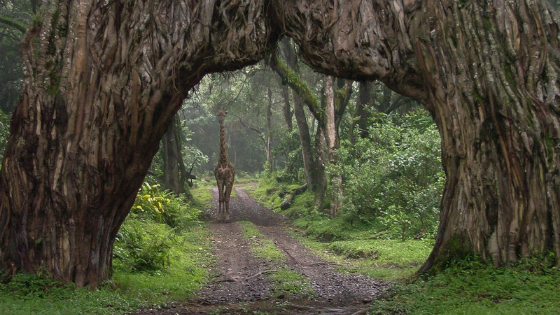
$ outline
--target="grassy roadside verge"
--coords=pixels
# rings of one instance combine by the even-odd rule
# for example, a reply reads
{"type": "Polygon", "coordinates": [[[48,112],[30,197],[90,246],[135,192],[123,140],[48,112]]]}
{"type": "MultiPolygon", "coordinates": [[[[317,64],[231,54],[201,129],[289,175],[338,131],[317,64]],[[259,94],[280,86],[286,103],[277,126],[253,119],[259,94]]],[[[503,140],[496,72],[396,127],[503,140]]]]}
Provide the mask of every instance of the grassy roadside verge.
{"type": "Polygon", "coordinates": [[[480,262],[475,258],[460,262],[440,272],[434,276],[417,278],[415,274],[432,249],[433,239],[404,241],[387,239],[383,233],[341,218],[332,219],[312,209],[314,196],[307,192],[296,197],[291,207],[284,211],[280,210],[281,198],[277,197],[279,192],[289,190],[291,186],[275,183],[268,179],[259,183],[259,187],[248,192],[257,200],[270,209],[284,213],[291,219],[293,228],[290,233],[324,259],[339,263],[344,271],[360,273],[392,282],[392,288],[372,304],[371,313],[378,314],[560,314],[560,300],[556,297],[560,285],[560,271],[551,262],[555,260],[544,257],[538,260],[524,261],[511,268],[496,268],[480,262]]]}
{"type": "MultiPolygon", "coordinates": [[[[15,315],[43,314],[48,315],[55,314],[66,315],[81,314],[121,314],[134,311],[139,308],[148,306],[165,307],[179,301],[185,301],[207,281],[207,266],[213,263],[206,224],[197,219],[198,214],[212,198],[207,188],[193,189],[194,201],[188,203],[172,200],[162,214],[169,216],[167,220],[173,223],[173,228],[148,220],[145,214],[137,214],[143,221],[130,221],[122,230],[128,235],[118,235],[122,239],[128,237],[127,241],[114,253],[121,258],[114,258],[114,266],[113,279],[104,283],[95,290],[76,288],[70,284],[65,284],[29,274],[19,274],[10,280],[0,281],[0,314],[15,315]],[[156,260],[157,268],[143,269],[138,267],[151,263],[149,259],[156,260]],[[160,239],[173,239],[165,243],[160,239]],[[131,234],[137,239],[130,239],[131,234]],[[135,264],[129,264],[133,259],[135,264]]],[[[164,202],[162,195],[156,195],[157,201],[164,202]]],[[[145,211],[147,205],[141,204],[145,211]]],[[[169,200],[173,197],[163,196],[169,200]]]]}

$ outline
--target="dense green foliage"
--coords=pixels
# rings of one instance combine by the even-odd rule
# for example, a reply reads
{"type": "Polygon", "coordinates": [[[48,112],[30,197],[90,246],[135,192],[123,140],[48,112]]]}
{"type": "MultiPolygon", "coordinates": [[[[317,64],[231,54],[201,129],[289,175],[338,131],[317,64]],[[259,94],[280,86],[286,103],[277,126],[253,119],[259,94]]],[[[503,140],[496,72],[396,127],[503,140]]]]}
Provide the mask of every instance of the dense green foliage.
{"type": "Polygon", "coordinates": [[[340,150],[341,162],[335,167],[331,167],[330,172],[339,172],[344,178],[344,209],[340,212],[347,221],[365,224],[375,229],[386,238],[406,240],[415,237],[434,237],[437,228],[440,200],[445,178],[441,165],[440,137],[431,118],[423,110],[405,115],[392,115],[378,114],[369,131],[369,138],[359,138],[354,144],[345,139],[340,150]]]}
{"type": "Polygon", "coordinates": [[[0,284],[0,314],[20,315],[37,314],[54,314],[75,315],[90,314],[94,315],[122,313],[133,310],[145,303],[135,296],[125,294],[118,290],[114,290],[106,285],[94,291],[82,288],[78,289],[70,285],[27,274],[18,274],[5,284],[0,284]]]}
{"type": "Polygon", "coordinates": [[[115,267],[130,271],[153,271],[165,269],[170,263],[170,257],[169,253],[172,247],[178,245],[182,240],[180,233],[190,225],[197,223],[200,210],[190,206],[188,201],[169,192],[160,190],[158,185],[152,185],[145,183],[139,193],[131,212],[119,231],[114,246],[115,267]]]}
{"type": "MultiPolygon", "coordinates": [[[[295,220],[295,225],[306,230],[308,234],[324,239],[331,239],[335,240],[373,238],[405,240],[415,238],[433,238],[437,228],[440,202],[445,176],[441,166],[440,139],[432,119],[422,110],[403,115],[388,115],[377,113],[369,131],[369,137],[343,141],[340,151],[340,163],[328,168],[329,174],[339,173],[343,176],[344,201],[338,217],[332,218],[314,208],[314,195],[309,192],[297,196],[292,207],[285,211],[295,220]]],[[[293,189],[299,185],[285,181],[286,177],[278,173],[263,173],[254,196],[262,202],[278,210],[283,199],[280,195],[293,189]]]]}

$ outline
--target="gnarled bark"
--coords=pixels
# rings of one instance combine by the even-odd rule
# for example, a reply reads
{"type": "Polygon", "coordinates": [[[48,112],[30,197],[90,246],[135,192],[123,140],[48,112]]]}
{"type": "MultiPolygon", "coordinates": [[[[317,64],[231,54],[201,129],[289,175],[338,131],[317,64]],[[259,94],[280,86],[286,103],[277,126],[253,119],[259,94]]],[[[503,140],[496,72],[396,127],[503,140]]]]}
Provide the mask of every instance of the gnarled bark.
{"type": "Polygon", "coordinates": [[[422,102],[433,115],[442,136],[443,164],[448,178],[442,201],[441,220],[435,247],[422,270],[468,255],[477,255],[498,265],[550,251],[560,258],[560,124],[559,87],[558,20],[545,1],[453,1],[449,0],[373,1],[336,1],[306,1],[278,6],[277,13],[287,32],[301,47],[302,58],[313,67],[338,76],[357,79],[380,79],[392,89],[422,102]]]}
{"type": "Polygon", "coordinates": [[[110,275],[113,242],[118,229],[128,213],[162,137],[188,91],[208,72],[231,70],[256,62],[264,57],[277,40],[263,3],[259,1],[220,2],[216,1],[110,1],[60,1],[43,6],[43,19],[27,32],[22,46],[25,80],[22,99],[13,116],[10,137],[1,172],[0,191],[0,265],[6,272],[47,270],[55,278],[93,287],[110,275]]]}

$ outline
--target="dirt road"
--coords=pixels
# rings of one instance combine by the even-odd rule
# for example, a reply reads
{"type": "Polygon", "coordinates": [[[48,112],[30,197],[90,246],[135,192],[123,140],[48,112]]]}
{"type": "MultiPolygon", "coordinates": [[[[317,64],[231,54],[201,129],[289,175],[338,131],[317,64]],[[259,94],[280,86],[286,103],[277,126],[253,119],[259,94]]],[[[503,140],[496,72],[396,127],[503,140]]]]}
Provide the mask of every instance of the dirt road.
{"type": "MultiPolygon", "coordinates": [[[[185,303],[166,310],[146,310],[137,314],[155,314],[164,315],[189,314],[367,314],[369,303],[387,288],[387,284],[382,281],[355,274],[340,273],[334,264],[323,260],[315,255],[285,231],[283,217],[265,208],[249,196],[244,188],[235,188],[236,196],[230,199],[231,223],[219,223],[215,221],[209,225],[213,235],[212,243],[217,260],[216,266],[211,270],[212,280],[190,303],[185,303]],[[269,276],[280,268],[293,270],[307,279],[313,293],[304,298],[291,296],[274,297],[272,293],[274,285],[269,276]],[[255,224],[264,236],[273,241],[277,248],[286,256],[282,264],[255,257],[251,251],[251,240],[243,237],[239,221],[249,221],[255,224]]],[[[208,210],[210,217],[217,218],[217,190],[213,189],[215,206],[208,210]]]]}

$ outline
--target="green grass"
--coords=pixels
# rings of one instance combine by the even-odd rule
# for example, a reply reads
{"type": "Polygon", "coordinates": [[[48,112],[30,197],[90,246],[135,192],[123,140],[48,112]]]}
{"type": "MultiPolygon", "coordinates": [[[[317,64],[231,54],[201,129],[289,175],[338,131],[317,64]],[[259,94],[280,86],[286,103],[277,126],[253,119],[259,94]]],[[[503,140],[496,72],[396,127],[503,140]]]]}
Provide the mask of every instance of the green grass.
{"type": "Polygon", "coordinates": [[[387,280],[405,279],[415,274],[416,272],[425,261],[432,249],[433,245],[433,240],[410,240],[406,241],[388,240],[357,240],[353,241],[338,241],[326,244],[326,247],[329,251],[347,258],[353,258],[354,265],[361,270],[361,272],[375,278],[387,280]]]}
{"type": "Polygon", "coordinates": [[[271,274],[269,278],[273,280],[274,285],[273,287],[272,294],[274,297],[311,298],[315,295],[311,287],[309,280],[304,276],[295,271],[286,268],[282,268],[271,274]]]}
{"type": "Polygon", "coordinates": [[[408,285],[396,285],[383,300],[375,302],[372,308],[375,314],[391,314],[402,312],[409,314],[536,314],[560,314],[560,299],[558,299],[558,289],[560,285],[560,271],[556,269],[547,269],[543,271],[535,272],[522,268],[496,268],[476,263],[471,265],[465,264],[450,268],[428,279],[419,279],[408,285]]]}
{"type": "Polygon", "coordinates": [[[159,305],[164,305],[178,301],[185,301],[207,281],[207,268],[212,262],[212,257],[209,251],[209,231],[202,224],[191,228],[183,234],[183,240],[171,249],[169,266],[163,270],[154,272],[128,272],[115,269],[113,280],[106,283],[95,290],[77,288],[69,285],[27,274],[18,274],[9,282],[4,284],[0,283],[0,314],[15,315],[43,314],[48,315],[58,314],[62,315],[101,314],[120,314],[133,311],[142,306],[159,305]]]}
{"type": "Polygon", "coordinates": [[[209,189],[211,188],[211,183],[206,181],[203,181],[191,189],[190,191],[194,198],[199,204],[203,209],[205,205],[206,206],[212,205],[213,199],[212,195],[209,189]]]}
{"type": "Polygon", "coordinates": [[[134,296],[111,288],[106,284],[95,290],[74,287],[69,285],[27,274],[18,274],[6,284],[0,286],[0,314],[13,315],[26,315],[33,314],[42,315],[58,314],[62,315],[101,314],[120,314],[128,311],[132,311],[147,303],[134,296]]]}
{"type": "Polygon", "coordinates": [[[242,221],[237,223],[243,228],[242,234],[244,238],[251,239],[251,250],[255,256],[259,258],[268,260],[279,263],[284,262],[286,258],[284,254],[274,245],[273,241],[267,238],[263,234],[259,232],[257,227],[251,222],[247,221],[242,221]]]}
{"type": "Polygon", "coordinates": [[[407,241],[385,240],[374,240],[376,239],[344,241],[324,242],[311,238],[303,236],[300,230],[292,230],[291,234],[311,249],[318,255],[329,261],[335,262],[345,267],[342,269],[351,272],[358,272],[374,278],[391,281],[407,279],[414,275],[421,265],[426,259],[432,248],[432,241],[424,240],[411,240],[407,241]]]}
{"type": "MultiPolygon", "coordinates": [[[[272,296],[277,297],[288,297],[307,298],[312,297],[314,293],[307,278],[295,271],[282,267],[270,273],[268,276],[273,282],[272,296]]],[[[272,261],[279,265],[286,262],[286,256],[274,245],[273,241],[267,238],[258,229],[252,222],[246,221],[237,222],[243,229],[242,233],[243,237],[251,240],[251,250],[256,257],[272,261]]]]}

